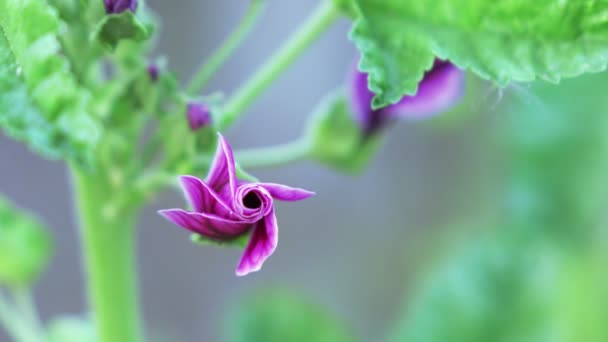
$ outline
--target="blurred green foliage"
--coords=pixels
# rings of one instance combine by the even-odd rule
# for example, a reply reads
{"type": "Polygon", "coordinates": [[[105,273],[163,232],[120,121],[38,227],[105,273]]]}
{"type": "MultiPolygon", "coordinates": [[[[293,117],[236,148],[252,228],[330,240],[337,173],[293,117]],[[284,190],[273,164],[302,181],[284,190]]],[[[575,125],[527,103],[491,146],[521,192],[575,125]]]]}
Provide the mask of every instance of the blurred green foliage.
{"type": "Polygon", "coordinates": [[[15,288],[29,286],[40,274],[45,269],[52,251],[52,243],[50,235],[38,220],[18,209],[0,197],[0,283],[15,288]]]}
{"type": "Polygon", "coordinates": [[[599,342],[608,341],[608,262],[606,239],[606,208],[608,201],[608,181],[606,177],[608,158],[608,97],[605,92],[608,82],[608,72],[564,81],[560,86],[537,82],[528,88],[512,86],[512,95],[506,97],[500,138],[508,161],[504,191],[505,207],[495,225],[476,238],[459,245],[418,284],[418,288],[407,296],[407,302],[389,337],[389,341],[468,341],[514,341],[599,342]]]}
{"type": "Polygon", "coordinates": [[[225,318],[224,327],[226,342],[352,342],[353,338],[343,324],[334,317],[324,308],[315,304],[301,296],[281,290],[272,290],[268,289],[257,293],[236,305],[225,318]]]}

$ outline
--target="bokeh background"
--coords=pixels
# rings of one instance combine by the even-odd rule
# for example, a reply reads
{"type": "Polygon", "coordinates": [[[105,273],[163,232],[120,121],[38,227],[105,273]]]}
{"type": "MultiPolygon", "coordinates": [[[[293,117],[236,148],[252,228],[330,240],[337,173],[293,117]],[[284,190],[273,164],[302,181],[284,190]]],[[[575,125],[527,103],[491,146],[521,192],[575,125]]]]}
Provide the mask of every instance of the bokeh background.
{"type": "MultiPolygon", "coordinates": [[[[156,209],[182,206],[182,196],[177,192],[167,192],[148,205],[142,214],[139,233],[139,267],[143,306],[148,334],[169,341],[221,341],[226,314],[234,303],[260,289],[279,288],[295,292],[323,306],[345,324],[362,341],[378,341],[387,335],[387,329],[402,312],[410,291],[420,284],[420,279],[447,254],[453,241],[467,237],[475,239],[484,232],[478,230],[498,211],[503,200],[501,180],[507,162],[493,136],[504,117],[500,110],[507,92],[529,103],[537,101],[525,87],[500,91],[491,86],[481,85],[462,111],[428,122],[401,122],[390,130],[386,143],[363,175],[344,175],[308,161],[276,169],[251,171],[259,178],[314,190],[319,194],[311,200],[295,204],[279,204],[280,242],[278,250],[266,263],[262,271],[243,278],[233,275],[241,251],[192,245],[184,231],[169,224],[155,213],[156,209]]],[[[0,135],[0,190],[20,205],[36,212],[52,227],[56,242],[56,253],[50,268],[37,287],[36,296],[44,318],[59,313],[80,313],[85,306],[84,285],[66,168],[60,163],[41,160],[21,145],[0,135]]],[[[350,23],[342,18],[270,88],[226,135],[234,148],[264,146],[286,142],[298,137],[311,111],[326,93],[344,83],[347,70],[355,58],[355,49],[347,38],[350,23]]],[[[246,0],[208,1],[171,1],[151,0],[147,3],[159,14],[163,23],[155,56],[168,55],[169,68],[186,80],[203,58],[210,55],[241,17],[246,9],[246,0]]],[[[267,11],[251,36],[213,80],[209,89],[229,93],[262,63],[315,6],[316,0],[291,1],[268,0],[267,11]]],[[[547,111],[543,105],[535,104],[541,112],[547,111]]],[[[276,292],[264,292],[270,299],[276,292]]]]}

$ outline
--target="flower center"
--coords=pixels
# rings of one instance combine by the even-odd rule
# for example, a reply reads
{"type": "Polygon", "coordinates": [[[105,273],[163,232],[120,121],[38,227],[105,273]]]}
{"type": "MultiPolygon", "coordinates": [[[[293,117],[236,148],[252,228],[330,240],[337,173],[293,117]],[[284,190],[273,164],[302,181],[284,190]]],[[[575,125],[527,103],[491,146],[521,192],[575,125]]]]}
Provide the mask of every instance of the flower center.
{"type": "Polygon", "coordinates": [[[243,204],[246,208],[251,209],[258,209],[262,206],[262,201],[256,192],[252,191],[251,191],[247,193],[243,199],[243,204]]]}

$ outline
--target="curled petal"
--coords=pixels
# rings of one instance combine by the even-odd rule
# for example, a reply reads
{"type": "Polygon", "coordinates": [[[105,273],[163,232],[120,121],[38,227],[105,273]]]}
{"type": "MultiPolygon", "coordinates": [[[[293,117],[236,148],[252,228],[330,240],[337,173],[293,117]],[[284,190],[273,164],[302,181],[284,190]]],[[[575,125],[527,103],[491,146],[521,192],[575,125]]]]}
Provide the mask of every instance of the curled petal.
{"type": "Polygon", "coordinates": [[[274,199],[285,201],[297,201],[306,199],[315,195],[315,193],[299,188],[294,188],[287,186],[279,184],[271,183],[258,183],[258,185],[266,189],[274,199]]]}
{"type": "Polygon", "coordinates": [[[462,97],[464,90],[464,72],[449,62],[445,61],[436,60],[435,64],[432,69],[427,72],[419,85],[416,95],[412,96],[405,96],[397,103],[382,110],[387,116],[414,119],[420,119],[427,118],[434,114],[438,114],[447,110],[457,103],[462,97]]]}
{"type": "Polygon", "coordinates": [[[272,211],[255,225],[249,241],[244,251],[236,271],[236,276],[244,276],[252,272],[259,271],[261,268],[264,262],[275,250],[278,243],[278,227],[274,211],[273,209],[272,211]]]}
{"type": "Polygon", "coordinates": [[[166,209],[157,212],[171,222],[190,231],[213,239],[222,240],[232,239],[244,233],[250,229],[251,224],[227,219],[214,215],[210,214],[190,212],[180,209],[166,209]]]}
{"type": "Polygon", "coordinates": [[[228,216],[232,211],[228,205],[206,184],[201,180],[193,176],[186,175],[179,177],[183,192],[189,204],[195,212],[201,212],[217,214],[224,216],[228,216]]]}
{"type": "Polygon", "coordinates": [[[229,185],[229,190],[230,196],[234,196],[236,184],[236,177],[234,157],[230,146],[221,134],[218,134],[218,144],[215,156],[207,178],[207,183],[212,189],[218,193],[224,193],[224,188],[229,185]]]}
{"type": "Polygon", "coordinates": [[[251,222],[261,219],[270,213],[273,207],[273,199],[270,193],[265,188],[260,186],[256,183],[249,183],[239,186],[235,193],[233,206],[242,220],[245,220],[251,222]]]}

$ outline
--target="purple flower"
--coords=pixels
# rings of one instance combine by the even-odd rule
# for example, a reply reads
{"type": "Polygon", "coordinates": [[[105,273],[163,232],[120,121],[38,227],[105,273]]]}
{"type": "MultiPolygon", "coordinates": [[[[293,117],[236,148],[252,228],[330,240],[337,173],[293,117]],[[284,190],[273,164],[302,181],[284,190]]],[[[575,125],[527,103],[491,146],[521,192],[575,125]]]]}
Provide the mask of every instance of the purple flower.
{"type": "Polygon", "coordinates": [[[135,12],[137,8],[138,4],[138,0],[104,0],[104,4],[105,8],[107,14],[118,14],[128,10],[135,12]]]}
{"type": "Polygon", "coordinates": [[[404,96],[399,102],[377,110],[372,110],[371,105],[374,94],[368,89],[368,75],[359,71],[356,64],[350,78],[350,104],[355,119],[367,134],[373,134],[394,118],[415,119],[424,119],[445,111],[457,103],[462,97],[464,86],[464,73],[454,65],[449,62],[436,59],[432,68],[427,71],[419,85],[417,94],[413,96],[404,96]]]}
{"type": "Polygon", "coordinates": [[[177,209],[159,210],[160,214],[173,223],[195,233],[219,242],[231,241],[251,232],[249,240],[236,270],[238,277],[259,270],[264,262],[275,250],[278,242],[278,228],[274,210],[273,200],[290,201],[300,201],[315,194],[305,190],[272,183],[256,183],[244,181],[236,178],[235,163],[231,148],[220,134],[216,154],[205,182],[193,176],[180,176],[183,191],[192,211],[177,209]]]}
{"type": "Polygon", "coordinates": [[[192,131],[195,131],[202,127],[207,126],[211,124],[211,115],[210,108],[206,105],[202,103],[198,102],[191,102],[187,105],[186,112],[187,118],[189,126],[192,131]]]}
{"type": "Polygon", "coordinates": [[[155,63],[150,63],[147,68],[148,76],[149,74],[150,79],[154,82],[158,81],[160,72],[158,65],[155,63]]]}

